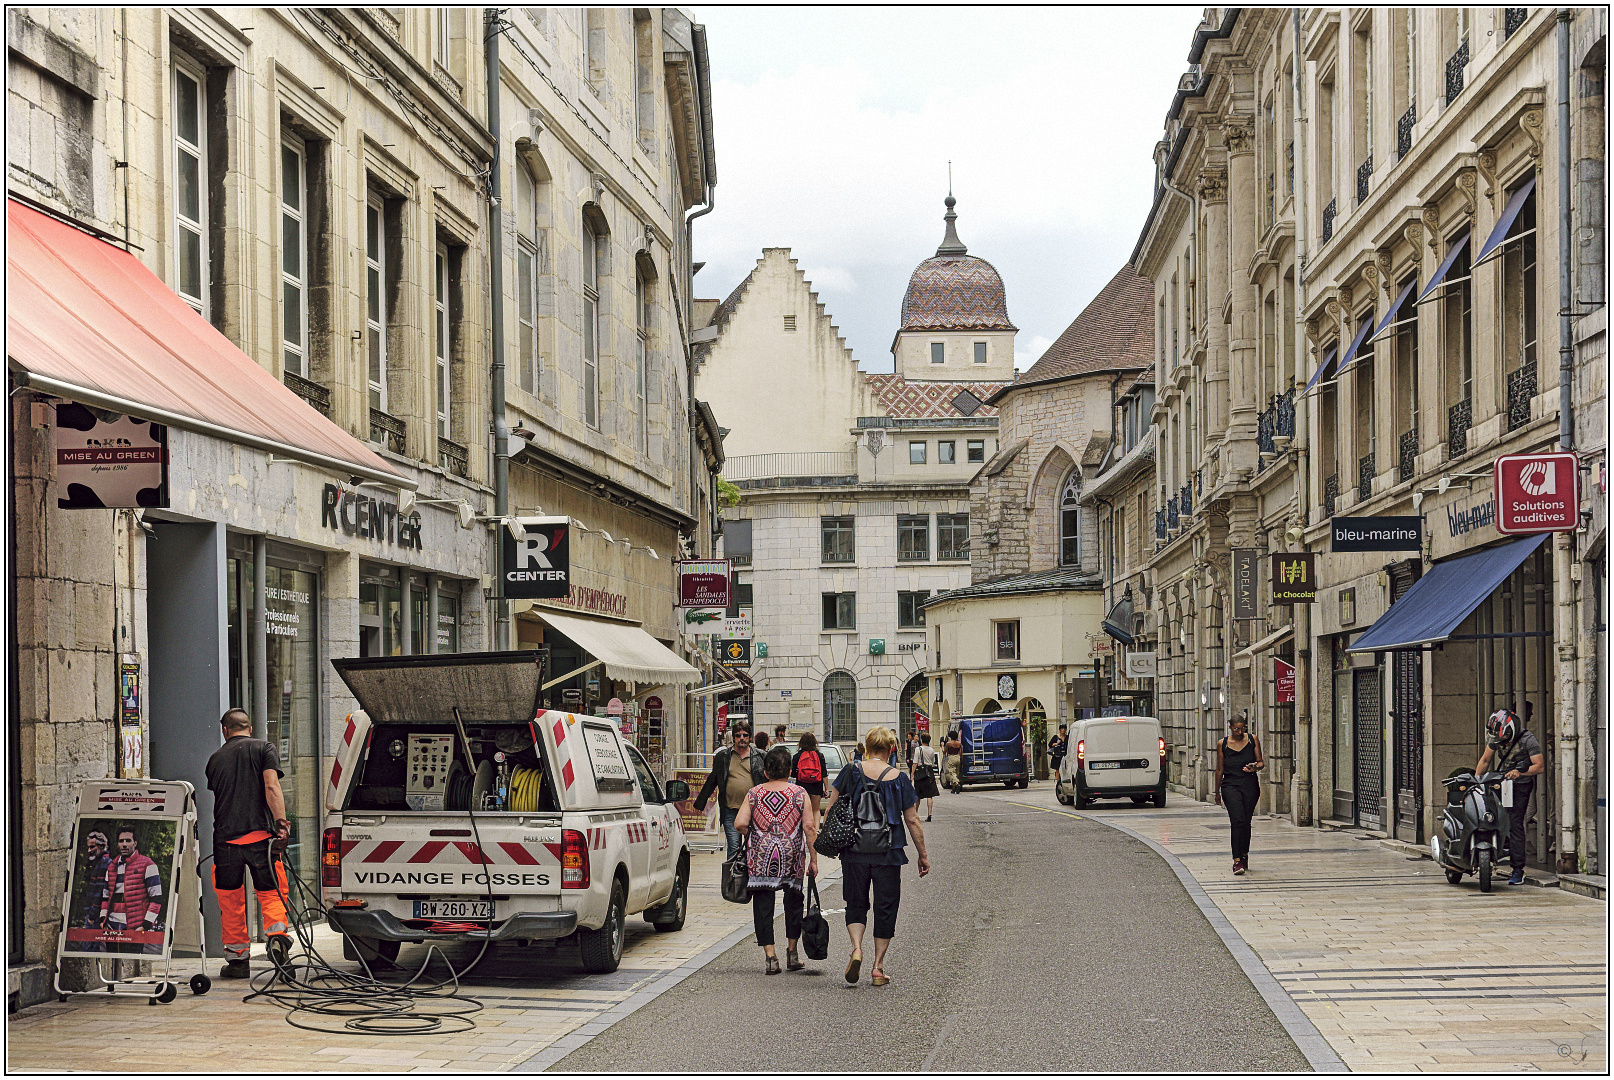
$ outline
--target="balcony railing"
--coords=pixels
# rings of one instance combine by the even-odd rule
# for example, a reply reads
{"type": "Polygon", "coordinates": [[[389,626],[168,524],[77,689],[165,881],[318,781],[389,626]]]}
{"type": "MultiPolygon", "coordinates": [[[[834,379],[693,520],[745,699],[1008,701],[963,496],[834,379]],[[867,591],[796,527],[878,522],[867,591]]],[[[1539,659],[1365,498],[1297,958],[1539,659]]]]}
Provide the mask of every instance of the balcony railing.
{"type": "Polygon", "coordinates": [[[369,411],[369,437],[371,442],[380,444],[392,452],[402,454],[404,451],[407,429],[405,421],[372,406],[369,411]]]}
{"type": "Polygon", "coordinates": [[[1192,512],[1193,504],[1193,492],[1190,484],[1186,484],[1181,488],[1179,496],[1181,508],[1181,512],[1184,517],[1188,516],[1192,512]]]}
{"type": "Polygon", "coordinates": [[[1373,158],[1370,154],[1359,166],[1356,176],[1356,197],[1358,205],[1367,199],[1370,188],[1370,180],[1373,170],[1373,158]]]}
{"type": "Polygon", "coordinates": [[[937,554],[937,560],[960,560],[969,558],[969,550],[967,545],[963,547],[954,549],[946,548],[939,548],[937,554]]]}
{"type": "Polygon", "coordinates": [[[1472,399],[1466,399],[1448,408],[1448,459],[1456,459],[1467,452],[1467,439],[1472,420],[1472,399]]]}
{"type": "Polygon", "coordinates": [[[1399,451],[1397,467],[1397,483],[1404,483],[1414,478],[1416,471],[1416,461],[1418,450],[1418,440],[1416,428],[1401,434],[1399,441],[1399,451]]]}
{"type": "Polygon", "coordinates": [[[752,480],[785,477],[834,477],[855,476],[857,472],[856,451],[839,452],[807,452],[760,454],[731,457],[726,460],[722,472],[723,477],[729,481],[752,480]]]}
{"type": "Polygon", "coordinates": [[[1411,146],[1413,129],[1416,123],[1416,102],[1410,102],[1407,111],[1398,119],[1396,129],[1397,161],[1401,160],[1409,151],[1411,146]]]}
{"type": "Polygon", "coordinates": [[[1531,404],[1537,392],[1537,364],[1529,363],[1507,375],[1508,430],[1513,431],[1530,422],[1531,404]]]}
{"type": "Polygon", "coordinates": [[[1172,532],[1176,531],[1179,525],[1180,518],[1178,504],[1176,498],[1168,501],[1166,509],[1166,521],[1167,529],[1172,532]]]}
{"type": "Polygon", "coordinates": [[[438,442],[439,466],[449,473],[463,477],[468,476],[468,447],[439,435],[438,442]]]}
{"type": "Polygon", "coordinates": [[[1286,194],[1293,194],[1294,190],[1294,143],[1291,139],[1286,146],[1287,174],[1287,179],[1286,194]]]}
{"type": "Polygon", "coordinates": [[[1322,240],[1325,244],[1333,236],[1337,200],[1331,200],[1322,211],[1322,240]]]}
{"type": "Polygon", "coordinates": [[[1275,409],[1275,436],[1293,438],[1295,434],[1295,419],[1294,400],[1295,390],[1292,388],[1274,399],[1275,409]]]}
{"type": "Polygon", "coordinates": [[[1155,538],[1159,541],[1164,541],[1167,537],[1167,511],[1164,509],[1160,509],[1155,512],[1155,538]]]}
{"type": "Polygon", "coordinates": [[[1521,27],[1528,17],[1529,8],[1511,8],[1504,8],[1504,41],[1521,27]]]}
{"type": "Polygon", "coordinates": [[[1340,491],[1340,480],[1337,472],[1325,479],[1324,488],[1324,503],[1325,515],[1331,518],[1334,514],[1340,491]]]}
{"type": "Polygon", "coordinates": [[[1276,454],[1273,441],[1276,416],[1276,408],[1275,404],[1258,414],[1257,423],[1257,471],[1264,469],[1267,463],[1266,459],[1276,454]]]}
{"type": "Polygon", "coordinates": [[[327,417],[331,414],[331,394],[329,389],[287,370],[283,375],[283,384],[327,417]]]}
{"type": "Polygon", "coordinates": [[[1203,469],[1195,469],[1194,473],[1195,495],[1203,497],[1203,469]]]}
{"type": "Polygon", "coordinates": [[[1448,107],[1462,91],[1465,84],[1465,71],[1469,58],[1469,43],[1465,39],[1457,50],[1447,61],[1445,67],[1445,100],[1448,107]]]}
{"type": "Polygon", "coordinates": [[[1358,503],[1367,501],[1372,496],[1372,486],[1376,473],[1376,454],[1370,453],[1359,459],[1358,470],[1358,486],[1357,499],[1358,503]]]}

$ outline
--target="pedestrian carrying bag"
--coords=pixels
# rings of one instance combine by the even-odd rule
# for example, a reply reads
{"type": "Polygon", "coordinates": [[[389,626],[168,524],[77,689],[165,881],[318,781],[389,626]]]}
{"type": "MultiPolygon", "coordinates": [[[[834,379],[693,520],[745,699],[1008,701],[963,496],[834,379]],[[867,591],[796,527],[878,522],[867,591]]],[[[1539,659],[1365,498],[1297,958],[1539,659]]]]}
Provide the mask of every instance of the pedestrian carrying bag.
{"type": "Polygon", "coordinates": [[[797,762],[798,779],[808,783],[817,783],[823,779],[823,764],[821,754],[813,749],[801,753],[797,762]]]}
{"type": "Polygon", "coordinates": [[[801,939],[807,958],[814,960],[826,960],[828,955],[830,931],[828,922],[823,914],[816,884],[816,875],[809,873],[807,894],[801,925],[801,939]]]}
{"type": "Polygon", "coordinates": [[[826,814],[820,826],[813,847],[818,853],[827,857],[837,857],[855,840],[856,824],[853,814],[852,797],[838,797],[826,814]]]}
{"type": "Polygon", "coordinates": [[[721,876],[721,893],[724,899],[730,902],[740,904],[749,904],[751,900],[749,886],[748,849],[749,833],[746,842],[733,857],[723,864],[721,876]]]}
{"type": "MultiPolygon", "coordinates": [[[[856,797],[854,809],[856,828],[853,850],[861,854],[882,854],[890,851],[892,838],[883,789],[876,783],[871,785],[864,776],[864,781],[856,797]]],[[[882,781],[895,770],[888,768],[878,780],[882,781]]]]}

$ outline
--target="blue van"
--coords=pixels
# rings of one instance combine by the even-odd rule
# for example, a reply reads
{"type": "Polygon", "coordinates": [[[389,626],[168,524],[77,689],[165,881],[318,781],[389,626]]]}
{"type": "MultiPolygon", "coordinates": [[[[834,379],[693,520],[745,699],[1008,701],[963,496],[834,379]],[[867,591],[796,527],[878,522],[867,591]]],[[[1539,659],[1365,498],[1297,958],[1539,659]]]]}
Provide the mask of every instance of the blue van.
{"type": "Polygon", "coordinates": [[[1005,787],[1027,788],[1029,778],[1025,750],[1024,730],[1019,714],[1009,713],[955,716],[950,723],[958,730],[962,751],[955,793],[961,791],[965,785],[1002,782],[1005,787]]]}

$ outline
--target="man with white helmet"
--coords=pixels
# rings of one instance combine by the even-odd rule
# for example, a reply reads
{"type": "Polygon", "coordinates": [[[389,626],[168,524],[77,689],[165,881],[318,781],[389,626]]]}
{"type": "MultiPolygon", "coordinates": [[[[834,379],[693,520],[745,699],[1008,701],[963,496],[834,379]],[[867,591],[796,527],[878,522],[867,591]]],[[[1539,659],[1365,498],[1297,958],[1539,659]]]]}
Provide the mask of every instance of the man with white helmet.
{"type": "Polygon", "coordinates": [[[1544,752],[1536,736],[1524,728],[1516,714],[1504,708],[1492,714],[1486,722],[1486,747],[1475,767],[1475,775],[1483,774],[1494,758],[1499,759],[1496,769],[1503,772],[1506,779],[1513,781],[1508,850],[1512,871],[1508,884],[1513,885],[1523,884],[1526,859],[1526,824],[1528,804],[1534,788],[1534,777],[1544,772],[1544,752]]]}

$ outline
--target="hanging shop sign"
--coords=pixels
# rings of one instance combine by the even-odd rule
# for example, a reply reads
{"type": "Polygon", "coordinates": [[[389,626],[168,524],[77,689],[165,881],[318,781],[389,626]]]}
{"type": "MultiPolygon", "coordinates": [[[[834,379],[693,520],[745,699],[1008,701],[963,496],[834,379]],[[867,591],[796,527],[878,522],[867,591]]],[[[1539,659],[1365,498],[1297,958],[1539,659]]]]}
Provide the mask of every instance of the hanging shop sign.
{"type": "Polygon", "coordinates": [[[1383,516],[1379,517],[1338,517],[1331,519],[1332,552],[1393,551],[1420,551],[1422,543],[1422,518],[1418,516],[1383,516]]]}
{"type": "Polygon", "coordinates": [[[1156,673],[1157,653],[1153,651],[1146,652],[1130,652],[1125,654],[1124,673],[1128,679],[1135,679],[1154,678],[1156,673]]]}
{"type": "Polygon", "coordinates": [[[708,636],[720,633],[725,616],[725,609],[720,607],[708,608],[681,608],[682,616],[679,623],[682,634],[689,636],[708,636]]]}
{"type": "Polygon", "coordinates": [[[1575,453],[1540,453],[1502,456],[1496,459],[1494,466],[1494,486],[1497,502],[1496,525],[1498,531],[1509,534],[1572,531],[1578,528],[1580,517],[1579,463],[1575,453]]]}
{"type": "Polygon", "coordinates": [[[64,402],[56,406],[53,428],[59,509],[169,507],[167,427],[122,415],[103,420],[81,404],[64,402]]]}
{"type": "Polygon", "coordinates": [[[1275,657],[1274,661],[1275,669],[1275,702],[1281,704],[1295,702],[1295,667],[1280,659],[1275,657]]]}
{"type": "Polygon", "coordinates": [[[1316,602],[1316,582],[1315,553],[1303,553],[1278,553],[1271,556],[1271,578],[1272,600],[1274,604],[1283,605],[1316,602]]]}
{"type": "Polygon", "coordinates": [[[400,514],[396,503],[375,498],[358,492],[346,491],[333,483],[324,484],[322,494],[321,527],[342,531],[346,535],[380,540],[404,549],[423,550],[420,513],[416,510],[407,515],[400,514]]]}
{"type": "Polygon", "coordinates": [[[750,638],[754,635],[750,614],[742,614],[736,617],[725,617],[716,631],[722,638],[750,638]]]}
{"type": "Polygon", "coordinates": [[[736,638],[719,640],[717,655],[720,663],[727,667],[749,667],[751,660],[751,643],[749,639],[736,638]]]}
{"type": "Polygon", "coordinates": [[[726,559],[710,560],[682,560],[677,563],[679,582],[679,606],[687,608],[727,608],[730,603],[731,561],[726,559]]]}
{"type": "Polygon", "coordinates": [[[1234,548],[1232,552],[1231,568],[1233,589],[1233,618],[1238,619],[1253,619],[1257,617],[1257,550],[1248,548],[1234,548]]]}
{"type": "Polygon", "coordinates": [[[548,599],[569,597],[571,591],[569,553],[570,517],[522,518],[520,522],[525,531],[523,540],[517,541],[507,530],[502,533],[504,575],[503,594],[506,599],[548,599]]]}

